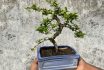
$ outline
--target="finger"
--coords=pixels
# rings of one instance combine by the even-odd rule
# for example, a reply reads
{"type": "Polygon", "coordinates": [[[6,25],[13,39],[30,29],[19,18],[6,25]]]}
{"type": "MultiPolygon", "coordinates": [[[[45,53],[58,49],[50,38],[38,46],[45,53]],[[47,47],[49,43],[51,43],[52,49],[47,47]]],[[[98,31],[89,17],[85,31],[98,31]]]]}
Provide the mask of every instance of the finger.
{"type": "Polygon", "coordinates": [[[31,69],[29,70],[38,70],[38,60],[36,59],[32,62],[31,67],[31,69]]]}
{"type": "Polygon", "coordinates": [[[36,57],[34,60],[35,65],[36,64],[38,64],[38,61],[36,57]]]}
{"type": "Polygon", "coordinates": [[[84,68],[84,66],[86,62],[81,58],[80,57],[78,65],[77,70],[83,70],[84,68]]]}
{"type": "Polygon", "coordinates": [[[86,63],[83,58],[80,57],[78,65],[81,65],[86,63]]]}

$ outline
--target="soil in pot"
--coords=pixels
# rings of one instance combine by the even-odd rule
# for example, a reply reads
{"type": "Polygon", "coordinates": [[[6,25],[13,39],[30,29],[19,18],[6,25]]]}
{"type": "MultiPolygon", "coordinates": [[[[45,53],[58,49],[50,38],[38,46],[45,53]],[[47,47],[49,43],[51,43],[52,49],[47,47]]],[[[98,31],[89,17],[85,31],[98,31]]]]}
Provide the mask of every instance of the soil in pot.
{"type": "Polygon", "coordinates": [[[56,52],[56,48],[54,47],[42,47],[40,50],[41,57],[56,56],[59,55],[66,55],[75,54],[75,52],[72,48],[68,47],[59,47],[58,52],[56,52]]]}

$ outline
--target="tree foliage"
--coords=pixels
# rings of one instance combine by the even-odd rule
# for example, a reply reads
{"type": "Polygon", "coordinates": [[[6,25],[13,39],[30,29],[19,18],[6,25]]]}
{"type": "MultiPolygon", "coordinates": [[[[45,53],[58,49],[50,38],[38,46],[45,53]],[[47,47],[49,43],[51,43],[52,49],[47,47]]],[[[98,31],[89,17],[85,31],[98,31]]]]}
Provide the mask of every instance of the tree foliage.
{"type": "Polygon", "coordinates": [[[43,13],[41,14],[48,17],[47,18],[43,18],[42,22],[38,28],[36,30],[41,33],[46,34],[46,35],[52,33],[50,32],[54,32],[54,35],[52,37],[48,38],[41,39],[36,42],[39,44],[47,40],[51,40],[49,41],[52,42],[55,47],[57,47],[57,43],[55,42],[55,38],[60,35],[64,27],[68,28],[74,32],[75,37],[83,38],[85,34],[81,31],[78,25],[73,22],[74,21],[77,19],[78,19],[78,14],[73,12],[68,11],[67,7],[61,8],[57,2],[56,0],[46,0],[46,2],[48,2],[52,8],[55,8],[53,9],[41,8],[35,4],[31,5],[33,6],[27,7],[27,9],[30,9],[43,13]],[[60,16],[63,20],[64,18],[64,23],[62,23],[60,18],[59,18],[60,16]],[[49,15],[51,15],[51,18],[49,17],[48,16],[49,15]]]}

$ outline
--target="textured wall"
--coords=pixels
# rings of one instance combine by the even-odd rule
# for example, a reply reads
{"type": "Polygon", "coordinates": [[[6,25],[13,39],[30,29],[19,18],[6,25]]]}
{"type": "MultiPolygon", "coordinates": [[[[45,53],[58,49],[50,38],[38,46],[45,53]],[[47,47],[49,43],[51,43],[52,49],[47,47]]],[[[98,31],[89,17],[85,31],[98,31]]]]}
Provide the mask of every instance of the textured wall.
{"type": "MultiPolygon", "coordinates": [[[[0,70],[29,70],[29,67],[31,62],[34,58],[37,55],[29,49],[32,48],[34,46],[34,42],[38,37],[39,36],[43,37],[43,36],[34,30],[35,26],[39,24],[40,23],[41,15],[36,15],[40,13],[30,12],[28,12],[25,8],[30,5],[34,3],[36,3],[41,6],[50,8],[50,6],[43,2],[45,1],[41,0],[0,0],[0,70]]],[[[61,35],[56,39],[59,45],[69,45],[75,48],[86,61],[94,65],[99,67],[104,68],[104,45],[103,47],[104,43],[104,0],[58,0],[61,4],[59,5],[64,6],[68,6],[69,8],[69,10],[73,11],[78,12],[80,18],[79,19],[77,23],[79,24],[82,29],[86,34],[85,38],[81,39],[78,39],[74,38],[73,33],[67,29],[64,29],[61,35]]],[[[47,42],[43,44],[40,45],[46,45],[47,43],[47,42]]],[[[49,44],[50,46],[50,43],[49,44]]]]}

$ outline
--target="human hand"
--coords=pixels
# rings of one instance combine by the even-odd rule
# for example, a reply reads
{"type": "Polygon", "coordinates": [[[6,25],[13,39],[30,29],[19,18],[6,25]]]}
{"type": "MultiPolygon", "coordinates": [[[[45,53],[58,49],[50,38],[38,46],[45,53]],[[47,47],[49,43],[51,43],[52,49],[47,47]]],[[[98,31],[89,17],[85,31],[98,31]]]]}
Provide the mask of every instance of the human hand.
{"type": "Polygon", "coordinates": [[[38,70],[38,60],[36,58],[32,63],[30,69],[31,70],[38,70]]]}
{"type": "Polygon", "coordinates": [[[103,70],[99,68],[87,63],[81,58],[79,61],[79,63],[77,69],[78,70],[103,70]]]}
{"type": "MultiPolygon", "coordinates": [[[[79,62],[78,66],[76,70],[102,70],[98,68],[87,63],[81,58],[79,62]]],[[[30,70],[38,70],[38,62],[36,58],[32,63],[31,66],[30,70]]]]}

